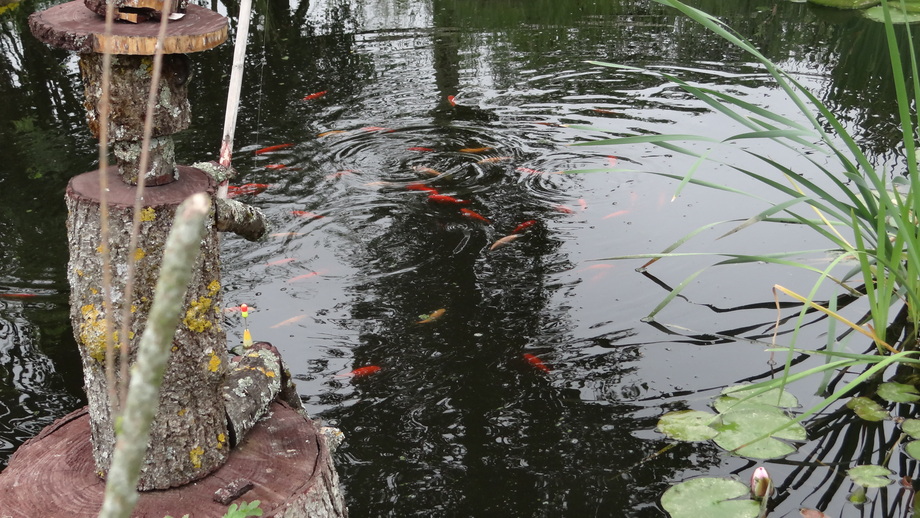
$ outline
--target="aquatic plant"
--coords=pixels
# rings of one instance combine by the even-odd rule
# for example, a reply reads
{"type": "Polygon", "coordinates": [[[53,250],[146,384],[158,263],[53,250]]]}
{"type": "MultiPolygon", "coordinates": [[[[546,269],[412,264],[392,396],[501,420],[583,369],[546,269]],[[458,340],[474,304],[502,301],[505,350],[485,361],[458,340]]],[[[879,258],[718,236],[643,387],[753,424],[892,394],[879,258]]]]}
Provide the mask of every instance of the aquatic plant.
{"type": "MultiPolygon", "coordinates": [[[[688,410],[668,413],[658,422],[659,431],[678,441],[713,441],[728,452],[757,459],[779,458],[796,451],[794,443],[807,439],[801,423],[810,418],[811,437],[819,440],[814,453],[818,459],[831,448],[821,437],[838,438],[843,424],[858,430],[866,422],[893,420],[902,424],[894,439],[878,445],[867,439],[859,452],[848,446],[834,462],[852,465],[848,474],[854,488],[850,502],[865,502],[867,489],[894,483],[886,466],[901,441],[917,433],[912,421],[891,414],[891,409],[912,412],[913,408],[896,406],[917,401],[918,329],[920,322],[920,189],[916,148],[917,119],[911,108],[920,105],[920,75],[915,51],[911,50],[905,64],[897,45],[899,37],[906,38],[909,50],[914,48],[909,27],[897,27],[885,2],[881,6],[895,88],[904,158],[901,171],[878,169],[831,109],[797,80],[757,50],[754,45],[713,16],[675,0],[655,0],[676,9],[756,59],[799,111],[794,119],[766,109],[737,96],[696,85],[663,71],[599,62],[590,63],[631,73],[648,74],[673,83],[744,129],[721,139],[710,134],[664,134],[620,135],[575,145],[652,144],[694,160],[686,175],[653,170],[649,173],[679,181],[675,197],[689,184],[751,197],[768,207],[743,221],[721,221],[694,230],[658,253],[618,256],[604,260],[649,258],[642,270],[661,259],[702,255],[720,256],[724,259],[685,278],[646,317],[650,321],[701,274],[712,267],[732,264],[773,263],[815,272],[817,279],[804,296],[786,286],[773,286],[778,312],[782,295],[798,301],[799,312],[787,347],[772,349],[787,352],[782,376],[775,380],[726,389],[712,404],[717,413],[688,410]],[[827,245],[816,250],[767,253],[681,253],[676,250],[705,230],[722,225],[734,225],[718,239],[766,223],[795,225],[809,229],[827,245]],[[786,390],[788,384],[814,375],[837,378],[822,385],[824,400],[793,417],[789,412],[799,404],[786,390]],[[829,323],[827,347],[798,347],[796,342],[807,315],[819,311],[829,323]],[[697,177],[705,163],[714,163],[770,189],[745,190],[697,177]],[[849,320],[839,312],[837,295],[820,304],[815,297],[832,289],[867,305],[864,316],[849,320]],[[805,169],[783,163],[764,152],[761,143],[783,146],[804,160],[805,169]],[[857,331],[874,343],[866,355],[844,352],[837,342],[853,337],[857,331]],[[825,363],[802,372],[793,372],[793,357],[825,355],[825,363]],[[813,252],[834,258],[822,270],[798,258],[813,252]],[[727,147],[742,152],[745,163],[720,158],[719,151],[727,147]],[[854,393],[862,394],[818,420],[816,415],[854,393]],[[869,458],[875,451],[885,455],[870,466],[854,466],[855,460],[869,458]],[[882,383],[881,377],[894,366],[894,381],[882,383]],[[850,329],[836,338],[836,325],[843,323],[850,329]],[[859,374],[841,384],[844,372],[859,374]],[[836,428],[826,424],[837,419],[836,428]]],[[[710,513],[725,504],[720,492],[726,484],[715,484],[718,494],[704,502],[710,513]]],[[[904,448],[905,455],[916,459],[919,447],[904,448]]],[[[612,133],[604,128],[574,126],[579,129],[612,133]]],[[[739,504],[755,517],[754,505],[739,504]]]]}

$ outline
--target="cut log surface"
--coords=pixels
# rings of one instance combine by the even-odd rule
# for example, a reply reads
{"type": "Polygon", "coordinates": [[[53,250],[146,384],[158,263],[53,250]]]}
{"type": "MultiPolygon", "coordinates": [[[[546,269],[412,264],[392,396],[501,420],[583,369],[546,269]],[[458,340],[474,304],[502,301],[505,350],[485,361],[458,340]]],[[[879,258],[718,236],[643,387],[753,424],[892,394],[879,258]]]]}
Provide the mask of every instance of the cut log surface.
{"type": "MultiPolygon", "coordinates": [[[[75,0],[32,14],[29,18],[29,25],[34,37],[47,44],[80,53],[102,53],[107,50],[114,54],[153,55],[155,51],[159,22],[136,23],[115,23],[112,35],[105,37],[104,19],[87,8],[82,0],[75,0]]],[[[213,11],[193,4],[188,6],[184,17],[169,22],[163,51],[168,54],[197,52],[212,48],[226,41],[228,30],[227,18],[213,11]]]]}
{"type": "MultiPolygon", "coordinates": [[[[222,489],[237,487],[241,481],[250,481],[254,487],[237,498],[234,502],[259,500],[265,517],[346,517],[347,512],[330,456],[324,440],[312,421],[282,403],[274,403],[269,417],[259,422],[232,453],[227,463],[216,472],[199,481],[169,490],[142,492],[133,516],[155,518],[189,516],[193,518],[209,518],[223,516],[228,506],[215,501],[215,493],[222,489]]],[[[16,518],[46,518],[59,516],[92,518],[97,515],[103,501],[104,483],[96,474],[89,437],[89,419],[86,409],[80,409],[62,418],[20,447],[10,460],[9,466],[0,475],[0,516],[16,518]]]]}

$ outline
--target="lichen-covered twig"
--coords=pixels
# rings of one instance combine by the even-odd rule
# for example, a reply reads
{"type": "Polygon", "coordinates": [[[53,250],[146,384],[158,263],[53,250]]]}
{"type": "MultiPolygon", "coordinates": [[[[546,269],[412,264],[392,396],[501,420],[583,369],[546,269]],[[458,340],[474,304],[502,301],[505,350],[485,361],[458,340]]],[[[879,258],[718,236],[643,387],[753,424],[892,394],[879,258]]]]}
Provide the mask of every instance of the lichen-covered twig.
{"type": "Polygon", "coordinates": [[[137,485],[142,462],[147,448],[150,425],[156,413],[160,387],[169,358],[170,350],[189,283],[205,229],[205,219],[209,213],[210,202],[206,194],[200,193],[190,197],[179,206],[174,224],[167,241],[161,270],[147,324],[140,341],[137,358],[131,377],[129,391],[119,427],[116,424],[117,438],[112,464],[108,473],[105,498],[99,518],[129,518],[137,500],[137,485]]]}

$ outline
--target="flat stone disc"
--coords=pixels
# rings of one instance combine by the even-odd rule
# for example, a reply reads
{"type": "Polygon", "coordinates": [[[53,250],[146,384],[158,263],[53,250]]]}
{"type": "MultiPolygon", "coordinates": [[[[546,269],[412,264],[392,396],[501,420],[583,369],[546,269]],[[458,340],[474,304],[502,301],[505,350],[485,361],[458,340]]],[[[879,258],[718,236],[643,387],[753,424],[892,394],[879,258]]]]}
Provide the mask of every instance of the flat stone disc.
{"type": "MultiPolygon", "coordinates": [[[[114,54],[151,55],[155,53],[159,22],[131,23],[115,22],[112,35],[105,36],[105,19],[85,7],[83,0],[75,0],[29,15],[29,26],[34,36],[41,41],[53,46],[81,53],[102,53],[108,51],[114,54]]],[[[184,18],[169,21],[164,42],[164,52],[169,54],[198,52],[212,48],[227,40],[228,26],[226,17],[208,9],[193,4],[188,6],[184,18]]]]}

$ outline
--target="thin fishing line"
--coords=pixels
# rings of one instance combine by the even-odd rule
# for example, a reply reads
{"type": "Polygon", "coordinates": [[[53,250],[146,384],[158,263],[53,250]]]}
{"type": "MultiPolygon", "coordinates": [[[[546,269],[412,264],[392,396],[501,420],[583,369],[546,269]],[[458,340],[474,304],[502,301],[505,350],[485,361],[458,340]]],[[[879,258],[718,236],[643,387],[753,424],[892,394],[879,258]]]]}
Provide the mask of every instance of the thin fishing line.
{"type": "Polygon", "coordinates": [[[265,15],[263,12],[262,39],[261,60],[259,84],[257,98],[256,122],[255,141],[256,143],[260,142],[261,118],[264,78],[264,74],[266,62],[266,50],[267,32],[265,15]]]}

